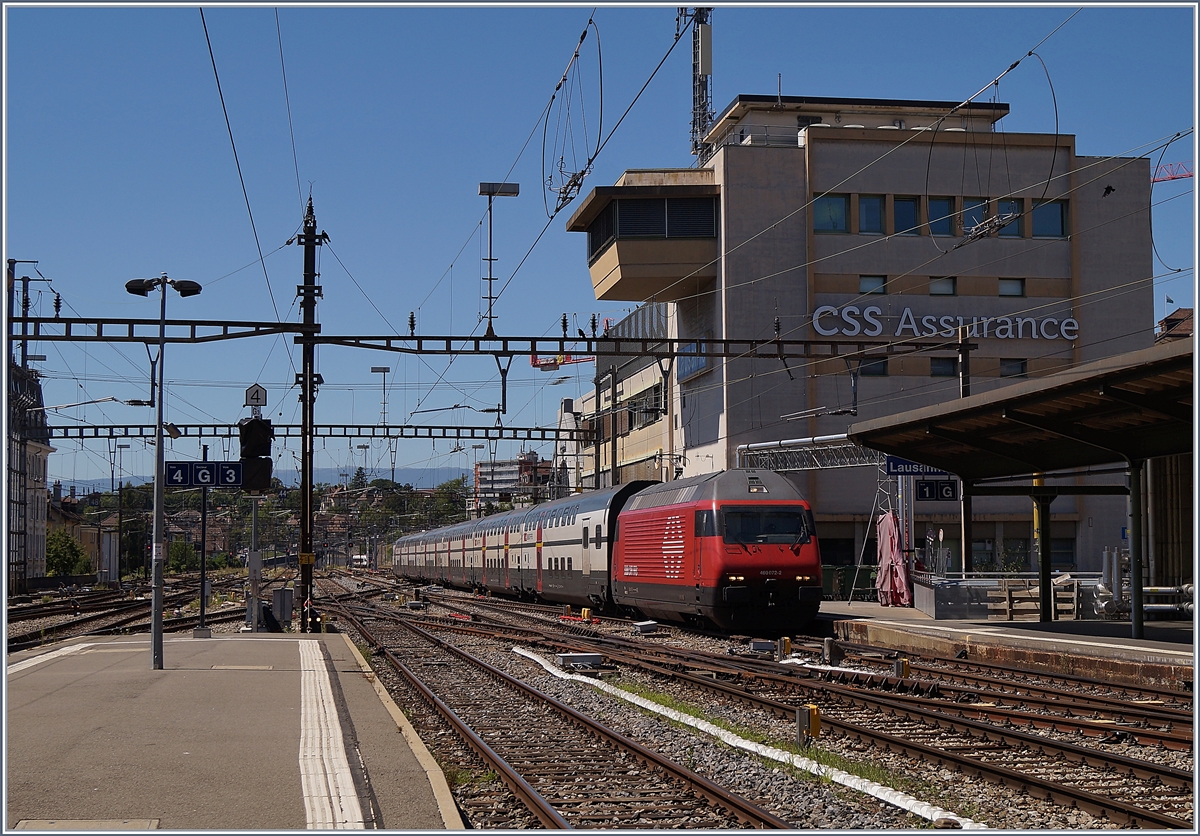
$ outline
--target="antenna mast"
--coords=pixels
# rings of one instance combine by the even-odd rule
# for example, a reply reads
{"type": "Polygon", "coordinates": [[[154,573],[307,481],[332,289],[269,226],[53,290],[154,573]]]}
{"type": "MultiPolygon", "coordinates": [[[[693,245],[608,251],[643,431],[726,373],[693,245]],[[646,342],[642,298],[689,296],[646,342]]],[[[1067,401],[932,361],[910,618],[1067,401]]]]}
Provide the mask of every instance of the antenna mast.
{"type": "Polygon", "coordinates": [[[692,19],[693,27],[692,39],[693,77],[693,101],[691,135],[691,153],[697,157],[700,163],[705,162],[712,153],[712,147],[702,141],[713,121],[711,96],[712,56],[711,27],[710,23],[712,7],[697,7],[690,10],[681,7],[679,14],[680,20],[692,19]]]}

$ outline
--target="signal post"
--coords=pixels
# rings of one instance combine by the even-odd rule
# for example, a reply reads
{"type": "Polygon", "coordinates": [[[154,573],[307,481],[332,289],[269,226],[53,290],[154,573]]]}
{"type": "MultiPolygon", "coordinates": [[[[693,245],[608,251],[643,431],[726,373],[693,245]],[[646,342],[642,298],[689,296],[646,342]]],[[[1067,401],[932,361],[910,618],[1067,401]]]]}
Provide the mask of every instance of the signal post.
{"type": "MultiPolygon", "coordinates": [[[[296,376],[301,388],[300,400],[302,406],[301,455],[300,580],[298,594],[301,604],[301,632],[310,632],[316,624],[312,588],[315,555],[313,543],[313,509],[312,505],[314,438],[313,432],[315,400],[320,379],[314,368],[314,346],[311,330],[302,337],[302,370],[296,376]]],[[[316,282],[316,247],[330,239],[325,232],[317,233],[311,195],[308,201],[302,232],[291,240],[303,246],[303,284],[297,288],[305,326],[315,327],[316,300],[322,295],[320,286],[316,282]]]]}

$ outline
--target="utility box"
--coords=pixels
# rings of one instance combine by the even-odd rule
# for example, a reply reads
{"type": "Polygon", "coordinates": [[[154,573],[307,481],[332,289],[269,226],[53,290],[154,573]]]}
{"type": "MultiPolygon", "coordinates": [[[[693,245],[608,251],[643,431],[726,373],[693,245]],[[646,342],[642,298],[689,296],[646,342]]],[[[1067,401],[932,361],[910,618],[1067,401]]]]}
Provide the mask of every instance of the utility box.
{"type": "Polygon", "coordinates": [[[590,653],[578,652],[576,653],[563,653],[557,654],[557,659],[560,667],[567,668],[573,667],[577,665],[588,666],[600,665],[602,661],[602,655],[598,653],[590,653]]]}
{"type": "Polygon", "coordinates": [[[272,613],[281,626],[289,626],[292,619],[294,590],[291,588],[278,588],[273,590],[272,601],[272,613]]]}

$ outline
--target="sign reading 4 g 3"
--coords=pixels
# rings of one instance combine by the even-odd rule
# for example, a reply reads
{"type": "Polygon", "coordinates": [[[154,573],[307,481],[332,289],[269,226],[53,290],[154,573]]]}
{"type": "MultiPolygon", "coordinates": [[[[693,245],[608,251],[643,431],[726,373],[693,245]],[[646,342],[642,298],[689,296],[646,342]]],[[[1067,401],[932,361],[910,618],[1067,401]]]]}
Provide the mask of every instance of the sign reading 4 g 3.
{"type": "Polygon", "coordinates": [[[192,461],[167,461],[165,465],[165,483],[167,487],[179,488],[192,487],[232,488],[242,487],[242,462],[192,461]]]}

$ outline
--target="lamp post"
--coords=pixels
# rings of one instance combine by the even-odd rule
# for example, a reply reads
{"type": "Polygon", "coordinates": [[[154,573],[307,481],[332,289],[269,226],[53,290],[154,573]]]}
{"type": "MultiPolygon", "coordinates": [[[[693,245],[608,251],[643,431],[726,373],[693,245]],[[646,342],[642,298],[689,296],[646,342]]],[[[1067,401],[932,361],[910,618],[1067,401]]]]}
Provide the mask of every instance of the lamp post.
{"type": "Polygon", "coordinates": [[[387,406],[386,383],[386,376],[391,371],[389,366],[372,366],[371,373],[379,373],[382,377],[381,423],[382,426],[387,424],[387,406]]]}
{"type": "Polygon", "coordinates": [[[367,474],[367,454],[370,448],[368,444],[355,445],[357,449],[362,451],[363,459],[363,466],[364,478],[367,474]]]}
{"type": "Polygon", "coordinates": [[[486,448],[486,444],[475,444],[471,446],[474,453],[474,462],[472,475],[473,479],[474,509],[474,518],[479,520],[480,514],[480,507],[479,498],[480,494],[479,485],[478,450],[486,448]]]}
{"type": "Polygon", "coordinates": [[[498,196],[519,196],[519,183],[479,183],[479,195],[487,195],[488,201],[487,215],[488,219],[488,274],[486,278],[488,291],[487,300],[488,306],[485,338],[493,340],[496,336],[493,327],[493,304],[495,297],[493,291],[493,281],[492,266],[495,260],[492,255],[492,209],[493,199],[498,196]]]}
{"type": "Polygon", "coordinates": [[[165,348],[166,304],[166,289],[169,284],[183,297],[198,295],[203,290],[199,283],[188,280],[171,280],[164,272],[158,279],[133,279],[126,283],[125,288],[130,294],[146,297],[156,288],[160,290],[160,315],[155,436],[155,465],[153,511],[151,643],[152,649],[152,669],[163,670],[163,572],[165,560],[164,482],[165,460],[163,440],[164,423],[163,418],[165,394],[163,353],[165,348]]]}

